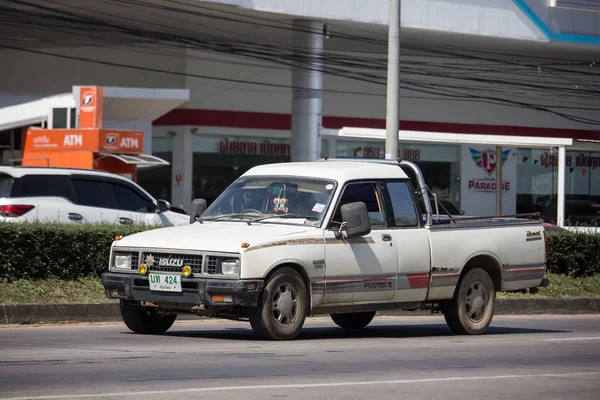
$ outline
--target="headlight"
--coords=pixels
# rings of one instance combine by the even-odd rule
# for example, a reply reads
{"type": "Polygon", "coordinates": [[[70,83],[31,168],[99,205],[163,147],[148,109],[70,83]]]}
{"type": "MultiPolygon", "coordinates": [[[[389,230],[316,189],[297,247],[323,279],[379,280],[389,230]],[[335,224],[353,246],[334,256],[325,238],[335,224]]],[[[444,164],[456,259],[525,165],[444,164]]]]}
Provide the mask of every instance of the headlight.
{"type": "Polygon", "coordinates": [[[239,260],[224,260],[221,265],[221,268],[222,274],[227,275],[239,275],[240,271],[240,267],[239,260]]]}
{"type": "Polygon", "coordinates": [[[114,267],[118,269],[131,269],[131,256],[129,255],[116,255],[114,261],[114,267]]]}

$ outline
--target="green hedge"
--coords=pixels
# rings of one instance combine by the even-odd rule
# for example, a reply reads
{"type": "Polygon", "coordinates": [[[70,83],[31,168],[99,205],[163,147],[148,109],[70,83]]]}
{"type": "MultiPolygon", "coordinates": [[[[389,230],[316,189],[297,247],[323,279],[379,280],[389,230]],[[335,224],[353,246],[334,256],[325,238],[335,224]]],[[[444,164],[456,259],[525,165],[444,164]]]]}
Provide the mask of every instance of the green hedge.
{"type": "Polygon", "coordinates": [[[569,232],[551,232],[548,234],[549,242],[549,252],[547,264],[549,270],[554,273],[561,274],[567,274],[576,277],[598,275],[600,274],[600,234],[579,233],[569,232]]]}
{"type": "MultiPolygon", "coordinates": [[[[0,223],[0,281],[12,281],[22,279],[37,279],[54,278],[70,280],[88,276],[98,276],[107,269],[110,246],[115,236],[130,234],[157,227],[127,227],[111,225],[69,225],[38,223],[0,223]]],[[[600,274],[600,235],[566,232],[550,232],[549,237],[549,258],[547,264],[550,272],[575,276],[588,276],[600,274]]]]}
{"type": "Polygon", "coordinates": [[[111,244],[117,235],[127,235],[155,227],[129,226],[122,226],[98,224],[73,225],[44,223],[0,223],[0,281],[12,281],[22,279],[36,279],[55,278],[68,280],[88,276],[98,276],[107,269],[111,244]]]}

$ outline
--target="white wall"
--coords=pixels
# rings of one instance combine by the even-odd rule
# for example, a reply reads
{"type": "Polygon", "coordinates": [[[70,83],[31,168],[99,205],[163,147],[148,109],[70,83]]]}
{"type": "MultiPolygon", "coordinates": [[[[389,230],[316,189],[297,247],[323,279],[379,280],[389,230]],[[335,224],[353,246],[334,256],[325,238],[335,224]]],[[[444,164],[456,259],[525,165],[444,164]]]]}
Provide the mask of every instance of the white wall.
{"type": "MultiPolygon", "coordinates": [[[[166,88],[183,88],[185,80],[183,76],[171,75],[162,73],[139,70],[101,64],[13,50],[0,50],[0,76],[5,77],[0,82],[0,92],[9,92],[32,93],[45,95],[72,92],[72,85],[89,85],[112,86],[166,88]]],[[[185,66],[184,58],[141,53],[130,49],[119,50],[94,47],[72,47],[68,48],[37,48],[32,50],[103,62],[146,67],[183,73],[185,66]]]]}
{"type": "MultiPolygon", "coordinates": [[[[511,0],[401,0],[402,27],[409,28],[442,31],[538,41],[547,40],[537,27],[529,21],[511,0]]],[[[382,0],[222,0],[202,0],[205,2],[226,4],[262,12],[266,12],[321,19],[352,21],[373,24],[387,25],[389,20],[389,1],[382,0]]]]}
{"type": "MultiPolygon", "coordinates": [[[[291,110],[291,71],[286,67],[249,60],[210,54],[210,60],[189,59],[186,70],[193,74],[202,74],[228,79],[234,79],[285,86],[281,87],[260,86],[243,83],[221,82],[189,77],[186,82],[191,91],[191,99],[186,103],[185,108],[263,112],[289,114],[291,110]]],[[[401,90],[401,120],[535,127],[599,130],[600,126],[581,124],[544,112],[501,105],[488,104],[480,101],[474,102],[455,101],[410,90],[401,90]]],[[[386,99],[386,86],[325,74],[324,81],[323,115],[385,119],[386,99]],[[332,91],[352,92],[352,94],[336,93],[332,91]]],[[[513,94],[510,100],[549,105],[566,104],[578,107],[587,106],[600,109],[600,102],[586,103],[580,99],[568,99],[563,97],[537,96],[522,97],[513,94]]],[[[404,73],[400,79],[430,83],[460,84],[460,81],[446,80],[442,81],[404,73]]],[[[529,81],[535,83],[542,81],[552,84],[562,80],[551,75],[533,73],[529,81]]],[[[600,119],[594,111],[568,110],[573,114],[595,119],[600,119]]],[[[487,76],[515,82],[516,78],[510,74],[488,74],[487,76]]],[[[527,93],[526,89],[515,87],[515,93],[527,93]]],[[[189,53],[196,59],[199,53],[189,53]]],[[[419,61],[419,57],[410,57],[411,60],[419,61]]],[[[428,59],[433,63],[440,60],[428,59]]]]}
{"type": "MultiPolygon", "coordinates": [[[[142,54],[135,51],[97,51],[77,49],[70,54],[153,68],[221,78],[226,81],[211,80],[191,76],[187,77],[119,68],[17,52],[1,52],[0,76],[11,76],[0,81],[0,102],[15,99],[14,92],[30,95],[47,95],[71,91],[73,85],[86,84],[134,87],[188,87],[192,98],[185,104],[184,108],[246,111],[290,114],[291,110],[291,73],[289,67],[246,59],[205,53],[188,52],[189,59],[177,57],[142,54]],[[256,82],[282,86],[280,87],[252,85],[244,82],[256,82]],[[231,79],[243,82],[227,82],[231,79]]],[[[577,123],[549,113],[481,102],[456,101],[403,88],[401,92],[401,120],[534,127],[600,130],[599,126],[577,123]]],[[[323,115],[385,119],[385,84],[374,84],[326,74],[324,80],[323,115]],[[334,93],[339,90],[348,93],[334,93]]],[[[509,99],[548,105],[563,104],[577,107],[600,108],[600,102],[575,98],[529,95],[526,90],[515,86],[515,94],[509,99]]],[[[460,81],[434,79],[413,73],[402,73],[402,82],[461,84],[460,81]]],[[[533,71],[529,80],[534,83],[547,82],[554,84],[558,78],[545,74],[540,75],[533,71]]],[[[405,66],[420,69],[411,64],[422,59],[404,52],[401,59],[405,66]]],[[[594,119],[600,119],[595,111],[568,110],[569,113],[594,119]]],[[[488,76],[516,82],[516,76],[496,73],[488,76]]],[[[383,57],[378,55],[359,53],[349,55],[353,57],[383,57]]],[[[443,61],[428,57],[429,62],[438,63],[443,61]]],[[[374,72],[384,77],[384,73],[374,72]]]]}

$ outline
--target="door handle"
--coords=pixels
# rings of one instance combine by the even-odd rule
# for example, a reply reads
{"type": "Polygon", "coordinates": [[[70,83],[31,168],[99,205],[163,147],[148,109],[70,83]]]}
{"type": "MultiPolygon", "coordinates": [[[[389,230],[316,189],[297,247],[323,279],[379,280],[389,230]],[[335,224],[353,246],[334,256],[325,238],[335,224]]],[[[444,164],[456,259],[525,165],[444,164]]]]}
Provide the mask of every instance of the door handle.
{"type": "Polygon", "coordinates": [[[392,236],[389,234],[382,234],[381,236],[382,240],[388,242],[392,240],[392,236]]]}
{"type": "Polygon", "coordinates": [[[75,221],[79,221],[83,219],[82,215],[75,213],[68,213],[68,218],[71,220],[75,221]]]}
{"type": "Polygon", "coordinates": [[[123,217],[119,217],[119,223],[126,225],[130,225],[133,224],[133,220],[129,218],[123,217]]]}

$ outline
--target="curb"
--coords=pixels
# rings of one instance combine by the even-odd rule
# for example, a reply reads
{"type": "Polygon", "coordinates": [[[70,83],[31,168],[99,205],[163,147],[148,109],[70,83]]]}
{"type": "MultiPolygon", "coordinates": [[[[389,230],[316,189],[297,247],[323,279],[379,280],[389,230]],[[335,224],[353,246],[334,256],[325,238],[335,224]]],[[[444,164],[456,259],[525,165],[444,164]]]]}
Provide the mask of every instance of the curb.
{"type": "MultiPolygon", "coordinates": [[[[122,322],[118,303],[109,302],[105,303],[76,303],[54,304],[0,304],[0,320],[2,324],[27,324],[93,322],[122,322]]],[[[515,315],[570,314],[600,314],[600,298],[571,298],[567,299],[549,298],[507,299],[496,299],[495,315],[515,315]]],[[[418,316],[431,315],[431,311],[380,311],[377,315],[386,316],[418,316]]],[[[199,319],[195,316],[182,314],[180,320],[199,319]]]]}

